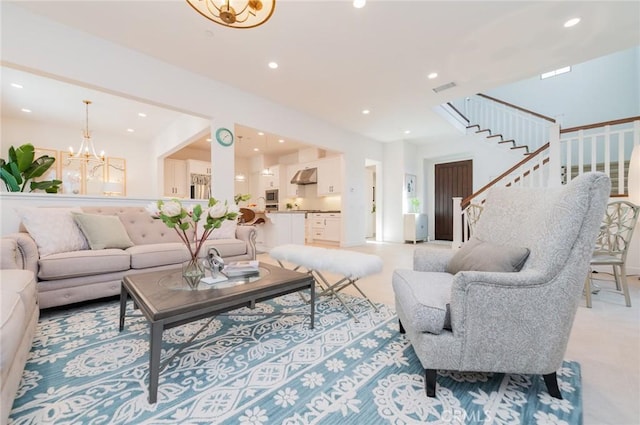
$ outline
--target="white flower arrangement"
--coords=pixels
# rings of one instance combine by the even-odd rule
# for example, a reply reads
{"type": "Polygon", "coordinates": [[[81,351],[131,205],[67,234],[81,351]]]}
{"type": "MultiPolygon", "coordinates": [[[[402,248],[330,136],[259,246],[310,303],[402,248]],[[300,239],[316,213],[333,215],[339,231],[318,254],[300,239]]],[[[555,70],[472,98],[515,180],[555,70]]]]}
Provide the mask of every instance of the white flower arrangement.
{"type": "Polygon", "coordinates": [[[182,242],[184,242],[191,256],[192,260],[196,260],[204,242],[213,230],[221,227],[222,223],[226,220],[236,220],[239,214],[239,207],[236,205],[230,205],[225,201],[224,203],[213,198],[209,198],[208,205],[205,209],[199,203],[192,207],[184,207],[180,201],[176,199],[167,201],[159,200],[148,205],[146,209],[153,218],[161,219],[167,227],[175,229],[182,242]],[[192,227],[194,231],[194,240],[190,242],[187,232],[192,227]],[[198,240],[198,227],[201,225],[204,231],[198,240]]]}

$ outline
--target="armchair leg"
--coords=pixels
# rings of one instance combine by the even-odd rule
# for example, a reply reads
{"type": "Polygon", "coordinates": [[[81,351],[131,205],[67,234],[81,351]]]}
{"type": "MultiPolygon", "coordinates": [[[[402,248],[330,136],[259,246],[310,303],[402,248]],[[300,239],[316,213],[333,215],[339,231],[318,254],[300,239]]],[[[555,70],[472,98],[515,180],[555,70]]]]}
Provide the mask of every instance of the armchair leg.
{"type": "Polygon", "coordinates": [[[399,328],[399,333],[401,334],[405,334],[406,332],[400,320],[398,320],[399,328]]]}
{"type": "Polygon", "coordinates": [[[437,371],[434,369],[425,369],[425,388],[427,396],[432,398],[436,396],[436,383],[437,371]]]}
{"type": "Polygon", "coordinates": [[[591,298],[592,294],[591,289],[591,270],[589,270],[589,272],[585,280],[584,289],[585,296],[586,300],[586,307],[588,308],[592,308],[592,302],[591,298]]]}
{"type": "Polygon", "coordinates": [[[558,386],[556,373],[554,372],[549,374],[543,375],[544,380],[549,394],[553,397],[559,399],[563,399],[563,398],[558,386]]]}

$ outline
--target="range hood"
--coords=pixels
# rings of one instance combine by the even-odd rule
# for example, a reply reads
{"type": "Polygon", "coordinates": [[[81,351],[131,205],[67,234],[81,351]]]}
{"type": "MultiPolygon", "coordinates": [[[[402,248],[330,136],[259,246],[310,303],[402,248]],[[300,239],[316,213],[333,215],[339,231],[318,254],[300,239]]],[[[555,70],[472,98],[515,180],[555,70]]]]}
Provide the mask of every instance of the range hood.
{"type": "Polygon", "coordinates": [[[292,179],[290,183],[295,184],[301,185],[316,184],[317,182],[317,168],[308,168],[306,169],[298,170],[292,179]]]}

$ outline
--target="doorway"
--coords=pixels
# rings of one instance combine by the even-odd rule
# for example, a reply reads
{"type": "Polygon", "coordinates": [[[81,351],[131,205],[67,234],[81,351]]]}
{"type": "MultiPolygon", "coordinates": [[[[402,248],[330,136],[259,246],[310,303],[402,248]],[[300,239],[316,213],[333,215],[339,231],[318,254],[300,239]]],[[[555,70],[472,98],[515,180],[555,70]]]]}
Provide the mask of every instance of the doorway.
{"type": "Polygon", "coordinates": [[[435,222],[435,240],[453,241],[453,210],[452,197],[467,197],[473,193],[473,160],[464,160],[455,162],[436,164],[434,180],[435,190],[434,214],[435,222]]]}

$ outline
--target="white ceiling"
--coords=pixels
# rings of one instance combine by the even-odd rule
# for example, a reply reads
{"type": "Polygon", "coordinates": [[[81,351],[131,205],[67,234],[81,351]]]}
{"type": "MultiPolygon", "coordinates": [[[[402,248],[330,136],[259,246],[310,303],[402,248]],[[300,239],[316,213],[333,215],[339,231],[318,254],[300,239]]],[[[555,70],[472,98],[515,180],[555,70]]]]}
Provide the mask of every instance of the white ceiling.
{"type": "MultiPolygon", "coordinates": [[[[447,101],[534,76],[542,72],[581,62],[640,44],[640,2],[590,1],[511,1],[369,1],[363,9],[352,8],[351,1],[308,1],[278,0],[272,19],[260,27],[244,30],[230,29],[214,24],[198,14],[184,1],[28,1],[15,4],[62,23],[139,51],[164,61],[297,109],[342,128],[382,142],[404,139],[419,143],[451,131],[433,111],[433,107],[447,101]],[[563,28],[563,23],[571,17],[581,17],[581,23],[570,29],[563,28]],[[455,81],[455,88],[436,94],[432,88],[455,81]],[[267,67],[268,61],[277,61],[280,66],[276,71],[267,67]],[[436,71],[440,77],[430,80],[426,75],[436,71]],[[362,115],[362,109],[372,110],[369,115],[362,115]]],[[[74,119],[81,123],[84,105],[77,98],[58,108],[58,113],[72,107],[74,119]]],[[[3,70],[3,107],[16,107],[5,104],[6,88],[3,70]]],[[[141,105],[118,108],[137,113],[141,105]]],[[[117,131],[129,125],[119,118],[117,131]]],[[[96,99],[94,115],[98,121],[99,104],[96,99]]]]}

